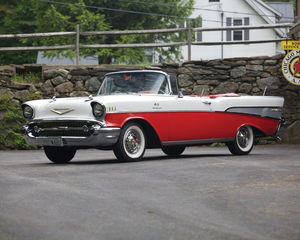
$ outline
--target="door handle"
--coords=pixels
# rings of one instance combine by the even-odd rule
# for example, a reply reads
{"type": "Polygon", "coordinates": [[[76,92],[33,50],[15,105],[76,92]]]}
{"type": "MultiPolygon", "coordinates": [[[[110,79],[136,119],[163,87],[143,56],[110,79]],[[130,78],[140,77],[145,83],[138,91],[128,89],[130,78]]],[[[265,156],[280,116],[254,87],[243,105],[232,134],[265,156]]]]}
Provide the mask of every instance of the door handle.
{"type": "Polygon", "coordinates": [[[212,103],[209,101],[203,101],[204,104],[206,104],[210,105],[212,103]]]}

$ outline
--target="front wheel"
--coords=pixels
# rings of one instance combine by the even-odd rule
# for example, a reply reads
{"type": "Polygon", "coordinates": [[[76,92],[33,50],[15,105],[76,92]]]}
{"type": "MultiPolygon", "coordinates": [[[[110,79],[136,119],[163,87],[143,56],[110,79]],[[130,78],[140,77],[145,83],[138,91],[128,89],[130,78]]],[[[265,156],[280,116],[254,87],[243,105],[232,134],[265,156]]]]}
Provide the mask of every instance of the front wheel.
{"type": "Polygon", "coordinates": [[[76,153],[76,148],[66,147],[60,147],[44,146],[44,151],[49,160],[55,163],[62,164],[67,163],[72,160],[76,153]]]}
{"type": "Polygon", "coordinates": [[[121,161],[129,162],[138,161],[142,158],[145,152],[146,148],[146,139],[144,131],[142,127],[137,123],[133,122],[128,122],[130,123],[125,124],[120,134],[118,141],[114,147],[113,151],[114,151],[115,156],[121,161]]]}
{"type": "Polygon", "coordinates": [[[227,146],[230,152],[234,155],[246,155],[250,153],[253,147],[254,141],[254,137],[252,128],[249,126],[242,126],[237,132],[234,141],[226,143],[227,146]]]}

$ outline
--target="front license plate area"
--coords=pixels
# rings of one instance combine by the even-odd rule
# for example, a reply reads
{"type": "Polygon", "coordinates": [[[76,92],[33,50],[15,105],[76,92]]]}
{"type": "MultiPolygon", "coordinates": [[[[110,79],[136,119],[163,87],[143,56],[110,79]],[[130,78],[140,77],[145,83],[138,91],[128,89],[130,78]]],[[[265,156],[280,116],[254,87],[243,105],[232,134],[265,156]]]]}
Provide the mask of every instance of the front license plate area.
{"type": "Polygon", "coordinates": [[[50,146],[58,146],[63,147],[63,145],[64,147],[63,142],[61,137],[50,137],[48,138],[49,140],[50,146]]]}

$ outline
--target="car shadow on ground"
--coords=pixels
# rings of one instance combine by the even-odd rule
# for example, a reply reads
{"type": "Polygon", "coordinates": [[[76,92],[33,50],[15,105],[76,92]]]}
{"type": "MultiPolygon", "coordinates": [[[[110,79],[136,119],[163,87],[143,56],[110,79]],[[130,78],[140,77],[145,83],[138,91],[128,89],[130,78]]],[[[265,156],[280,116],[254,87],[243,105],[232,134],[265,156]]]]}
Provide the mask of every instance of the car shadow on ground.
{"type": "MultiPolygon", "coordinates": [[[[47,166],[82,165],[95,165],[118,164],[128,164],[148,162],[163,161],[181,161],[185,159],[206,158],[220,158],[224,157],[224,161],[228,159],[228,157],[238,159],[236,158],[247,157],[247,155],[245,156],[231,155],[233,154],[229,153],[223,152],[225,153],[184,153],[177,157],[173,157],[158,153],[154,156],[150,156],[146,154],[140,161],[134,162],[124,162],[119,160],[112,155],[107,156],[107,155],[101,158],[101,154],[94,157],[92,156],[88,159],[85,160],[81,158],[85,158],[87,157],[82,157],[82,153],[75,156],[73,160],[68,163],[62,164],[57,164],[52,162],[46,158],[45,160],[49,162],[47,162],[41,162],[37,162],[29,164],[24,164],[31,167],[33,166],[37,167],[38,166],[42,167],[43,166],[47,166]]],[[[262,154],[256,153],[250,153],[251,156],[259,156],[262,154]]]]}
{"type": "Polygon", "coordinates": [[[233,155],[229,153],[228,154],[224,153],[226,154],[183,154],[177,157],[163,156],[149,156],[143,157],[140,161],[134,162],[124,162],[114,158],[115,159],[108,159],[102,160],[96,159],[90,160],[92,159],[86,160],[77,160],[71,161],[66,165],[91,165],[96,164],[94,165],[101,164],[127,164],[147,162],[154,161],[175,161],[187,159],[200,158],[206,158],[227,157],[234,157],[233,155]]]}
{"type": "MultiPolygon", "coordinates": [[[[57,166],[61,166],[82,165],[99,165],[120,164],[133,164],[154,161],[152,162],[159,161],[182,161],[186,159],[205,158],[217,158],[224,157],[224,162],[228,159],[227,157],[238,159],[242,157],[247,157],[247,155],[245,156],[240,156],[236,155],[236,156],[229,153],[223,153],[225,154],[219,153],[221,154],[183,154],[177,157],[163,156],[149,156],[143,157],[140,161],[132,162],[124,162],[119,160],[115,158],[111,158],[107,157],[104,159],[92,159],[82,160],[81,161],[79,157],[67,163],[63,164],[58,164],[54,163],[49,160],[46,162],[35,163],[27,164],[22,164],[22,167],[26,165],[30,167],[39,167],[52,166],[50,167],[57,166]]],[[[263,154],[253,154],[252,152],[251,156],[260,156],[263,154]]]]}

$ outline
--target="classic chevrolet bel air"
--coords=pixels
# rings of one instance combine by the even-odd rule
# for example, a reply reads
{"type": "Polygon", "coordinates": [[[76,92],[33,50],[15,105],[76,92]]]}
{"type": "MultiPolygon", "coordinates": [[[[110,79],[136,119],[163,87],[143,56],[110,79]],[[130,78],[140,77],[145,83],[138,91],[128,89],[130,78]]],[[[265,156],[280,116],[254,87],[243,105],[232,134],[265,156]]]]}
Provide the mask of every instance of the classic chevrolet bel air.
{"type": "Polygon", "coordinates": [[[254,136],[272,136],[277,137],[285,132],[286,126],[281,116],[284,101],[283,97],[261,96],[242,96],[233,93],[216,95],[198,95],[184,96],[182,91],[178,91],[176,76],[171,76],[161,71],[143,70],[140,71],[127,71],[110,73],[106,75],[96,96],[76,98],[58,98],[30,101],[22,104],[24,117],[28,120],[26,125],[22,127],[21,131],[29,145],[37,145],[44,146],[44,151],[47,157],[54,163],[67,163],[72,159],[78,149],[93,148],[101,150],[113,150],[116,157],[121,161],[137,161],[142,158],[147,148],[161,148],[164,153],[171,156],[178,156],[185,150],[186,146],[191,146],[222,142],[226,144],[233,155],[246,155],[251,152],[254,142],[254,136]]]}

